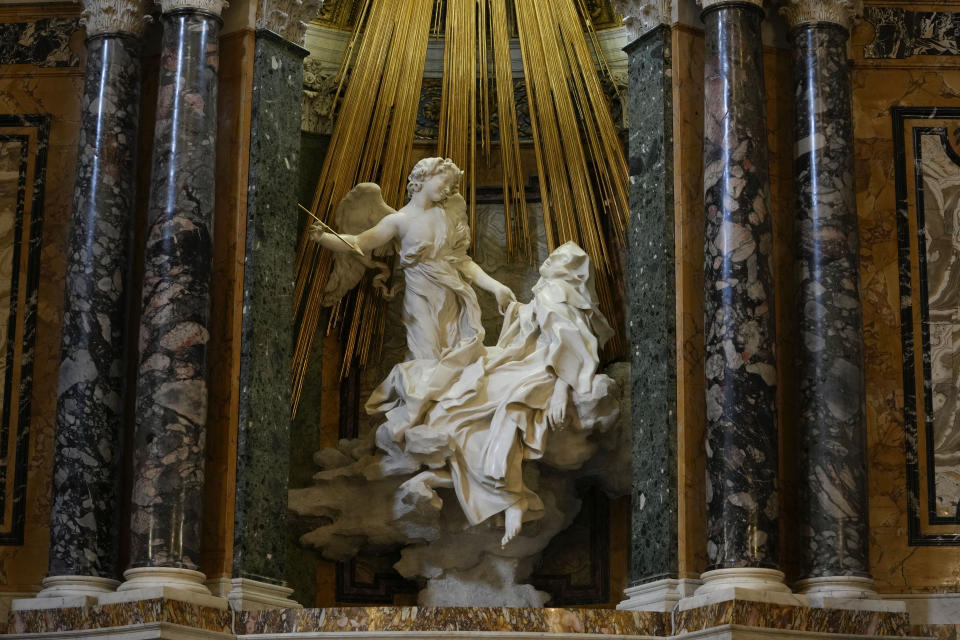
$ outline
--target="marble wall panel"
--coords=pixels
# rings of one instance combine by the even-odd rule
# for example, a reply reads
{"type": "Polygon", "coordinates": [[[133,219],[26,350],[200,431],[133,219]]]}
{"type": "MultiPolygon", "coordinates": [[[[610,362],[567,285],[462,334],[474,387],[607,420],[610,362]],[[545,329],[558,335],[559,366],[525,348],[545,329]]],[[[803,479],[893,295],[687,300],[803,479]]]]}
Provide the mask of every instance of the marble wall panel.
{"type": "MultiPolygon", "coordinates": [[[[8,60],[0,63],[0,114],[46,114],[50,122],[45,181],[43,188],[43,219],[36,300],[36,324],[27,462],[23,544],[0,546],[0,601],[5,593],[37,591],[46,572],[48,545],[54,421],[65,267],[64,256],[66,251],[73,187],[83,75],[82,67],[55,67],[26,64],[9,65],[8,60]]],[[[22,7],[0,7],[0,23],[35,21],[51,17],[49,9],[42,8],[35,10],[22,7]]],[[[73,34],[65,41],[79,61],[83,50],[76,48],[76,38],[73,34]]],[[[65,9],[61,6],[59,10],[64,17],[75,19],[80,9],[65,9]]]]}
{"type": "MultiPolygon", "coordinates": [[[[901,339],[894,148],[891,107],[955,106],[960,98],[960,59],[948,56],[915,57],[902,60],[865,59],[863,50],[874,38],[873,26],[864,23],[855,28],[851,40],[857,203],[861,239],[860,270],[864,319],[865,365],[871,571],[880,592],[923,591],[951,591],[960,587],[960,546],[913,546],[908,539],[908,491],[904,417],[905,406],[901,339]]],[[[956,3],[941,3],[952,10],[957,10],[956,3]]]]}
{"type": "Polygon", "coordinates": [[[36,20],[22,21],[0,21],[0,65],[29,65],[35,67],[79,67],[80,58],[71,46],[71,40],[74,34],[79,29],[78,18],[69,15],[62,17],[42,17],[36,20]]]}
{"type": "Polygon", "coordinates": [[[49,127],[49,117],[38,115],[0,115],[0,323],[4,327],[0,342],[0,479],[0,544],[21,545],[24,540],[26,483],[30,432],[30,418],[34,340],[36,335],[36,300],[44,208],[43,200],[49,127]]]}
{"type": "Polygon", "coordinates": [[[222,36],[219,77],[217,151],[217,181],[215,199],[215,223],[211,291],[212,307],[209,350],[210,378],[204,507],[203,545],[201,568],[209,579],[231,576],[233,560],[234,496],[237,453],[237,426],[239,410],[240,330],[243,287],[243,268],[246,224],[249,141],[254,42],[254,31],[242,30],[222,36]]]}
{"type": "Polygon", "coordinates": [[[797,357],[798,314],[795,223],[793,186],[794,164],[792,56],[791,50],[766,47],[764,51],[764,65],[767,96],[767,116],[770,171],[771,217],[774,241],[773,262],[777,335],[776,348],[778,367],[777,391],[780,471],[780,566],[790,580],[795,576],[794,561],[798,556],[792,545],[799,540],[790,534],[798,524],[795,519],[795,479],[797,475],[792,452],[796,450],[798,401],[797,357]]]}
{"type": "Polygon", "coordinates": [[[960,517],[960,435],[957,431],[958,395],[957,320],[957,259],[959,251],[955,215],[960,195],[960,157],[956,149],[956,132],[960,124],[960,109],[895,109],[894,129],[896,157],[902,337],[904,364],[905,429],[907,434],[908,484],[913,499],[909,504],[910,542],[960,542],[960,517]]]}
{"type": "Polygon", "coordinates": [[[672,29],[673,52],[674,152],[675,235],[677,344],[678,468],[678,509],[678,575],[682,578],[697,578],[706,567],[706,516],[704,434],[705,423],[704,348],[703,332],[704,318],[704,279],[703,260],[704,232],[702,175],[703,171],[703,86],[704,32],[676,24],[672,29]]]}

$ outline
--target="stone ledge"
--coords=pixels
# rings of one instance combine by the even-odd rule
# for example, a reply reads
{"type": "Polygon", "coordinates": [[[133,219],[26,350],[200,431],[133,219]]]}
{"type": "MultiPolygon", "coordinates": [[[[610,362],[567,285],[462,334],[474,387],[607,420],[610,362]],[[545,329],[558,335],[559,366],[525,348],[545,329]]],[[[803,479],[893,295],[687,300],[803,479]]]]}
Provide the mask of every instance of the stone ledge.
{"type": "Polygon", "coordinates": [[[612,609],[508,608],[440,607],[345,607],[341,608],[269,610],[237,613],[237,635],[250,635],[295,633],[362,632],[367,634],[377,632],[499,632],[551,634],[601,634],[609,636],[668,636],[670,628],[670,617],[668,613],[637,611],[617,611],[612,609]]]}
{"type": "Polygon", "coordinates": [[[684,610],[679,607],[675,613],[673,631],[675,635],[709,630],[727,625],[769,630],[784,630],[823,634],[849,634],[861,636],[906,637],[910,634],[909,615],[904,612],[875,611],[847,609],[829,609],[789,605],[737,599],[684,610]]]}
{"type": "Polygon", "coordinates": [[[7,631],[11,634],[75,632],[83,631],[110,630],[117,628],[150,623],[171,624],[190,629],[232,634],[233,613],[229,610],[206,607],[178,600],[158,598],[137,601],[81,607],[54,609],[15,610],[10,612],[7,631]]]}
{"type": "Polygon", "coordinates": [[[230,640],[236,637],[230,634],[164,622],[150,622],[105,628],[52,631],[37,633],[11,633],[4,636],[4,640],[97,640],[101,639],[118,640],[230,640]]]}
{"type": "MultiPolygon", "coordinates": [[[[313,638],[328,640],[421,640],[425,638],[531,640],[583,640],[615,637],[624,640],[708,639],[751,640],[777,639],[842,640],[849,638],[887,640],[923,635],[929,638],[937,630],[910,626],[908,613],[843,609],[827,609],[742,600],[734,600],[691,609],[665,612],[554,608],[540,609],[446,607],[351,607],[316,609],[286,609],[236,612],[168,599],[156,599],[85,607],[11,611],[8,637],[21,639],[112,638],[127,640],[169,639],[282,640],[289,638],[313,638]]],[[[955,640],[955,636],[937,633],[938,640],[955,640]]]]}

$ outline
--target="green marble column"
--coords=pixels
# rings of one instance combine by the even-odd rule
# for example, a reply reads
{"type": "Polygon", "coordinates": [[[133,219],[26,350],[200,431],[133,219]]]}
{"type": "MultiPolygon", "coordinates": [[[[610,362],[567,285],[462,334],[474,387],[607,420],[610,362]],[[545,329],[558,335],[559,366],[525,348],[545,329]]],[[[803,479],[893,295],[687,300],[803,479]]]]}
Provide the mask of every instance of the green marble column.
{"type": "Polygon", "coordinates": [[[249,605],[296,606],[284,584],[287,538],[286,505],[290,457],[290,368],[293,346],[293,287],[297,238],[297,197],[300,138],[300,108],[305,50],[269,29],[258,29],[255,35],[242,313],[240,382],[232,588],[228,598],[240,609],[249,605]]]}

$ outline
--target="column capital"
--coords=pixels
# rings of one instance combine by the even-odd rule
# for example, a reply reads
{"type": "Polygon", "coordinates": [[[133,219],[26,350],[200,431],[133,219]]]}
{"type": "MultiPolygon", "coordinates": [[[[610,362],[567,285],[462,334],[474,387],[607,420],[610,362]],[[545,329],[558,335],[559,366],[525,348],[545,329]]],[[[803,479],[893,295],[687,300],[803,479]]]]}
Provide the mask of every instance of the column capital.
{"type": "Polygon", "coordinates": [[[292,43],[302,46],[306,23],[317,16],[325,0],[259,0],[257,10],[256,25],[257,29],[267,29],[276,33],[292,43]]]}
{"type": "Polygon", "coordinates": [[[149,0],[82,0],[82,11],[80,21],[86,28],[87,37],[105,33],[127,33],[136,37],[140,37],[149,18],[149,0]]]}
{"type": "Polygon", "coordinates": [[[863,0],[788,0],[780,10],[786,19],[791,30],[803,25],[815,23],[832,23],[837,24],[849,30],[852,26],[855,19],[862,15],[863,9],[863,0]]]}
{"type": "Polygon", "coordinates": [[[157,0],[164,14],[177,10],[185,9],[189,9],[205,11],[220,16],[222,12],[229,4],[226,0],[157,0]]]}
{"type": "Polygon", "coordinates": [[[764,4],[763,0],[696,0],[698,5],[704,10],[722,5],[737,4],[752,4],[762,9],[764,4]]]}
{"type": "Polygon", "coordinates": [[[628,41],[631,42],[652,29],[662,24],[671,24],[672,17],[673,0],[614,0],[613,5],[616,11],[623,16],[623,22],[628,34],[628,41]]]}

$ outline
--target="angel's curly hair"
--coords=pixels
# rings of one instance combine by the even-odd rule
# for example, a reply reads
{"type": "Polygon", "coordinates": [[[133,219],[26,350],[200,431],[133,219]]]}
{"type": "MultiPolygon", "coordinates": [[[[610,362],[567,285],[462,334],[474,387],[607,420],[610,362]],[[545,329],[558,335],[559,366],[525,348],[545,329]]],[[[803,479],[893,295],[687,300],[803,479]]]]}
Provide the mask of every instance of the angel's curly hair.
{"type": "Polygon", "coordinates": [[[450,158],[433,157],[420,160],[413,168],[408,176],[407,187],[407,193],[409,198],[422,189],[423,183],[436,174],[443,173],[449,174],[446,193],[447,197],[458,193],[458,185],[463,173],[450,158]]]}

